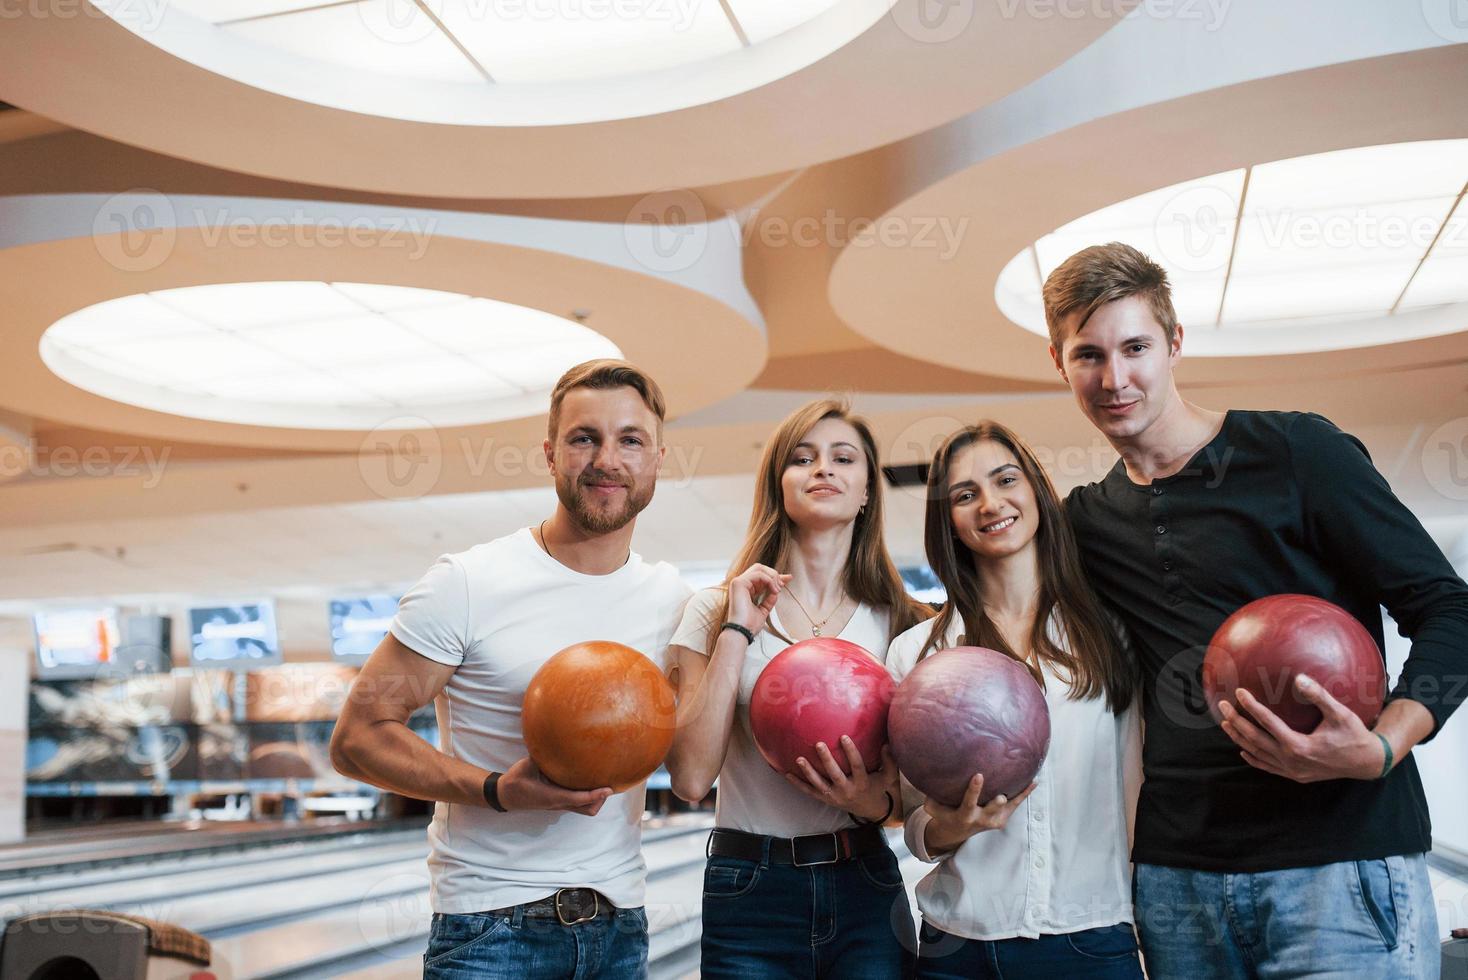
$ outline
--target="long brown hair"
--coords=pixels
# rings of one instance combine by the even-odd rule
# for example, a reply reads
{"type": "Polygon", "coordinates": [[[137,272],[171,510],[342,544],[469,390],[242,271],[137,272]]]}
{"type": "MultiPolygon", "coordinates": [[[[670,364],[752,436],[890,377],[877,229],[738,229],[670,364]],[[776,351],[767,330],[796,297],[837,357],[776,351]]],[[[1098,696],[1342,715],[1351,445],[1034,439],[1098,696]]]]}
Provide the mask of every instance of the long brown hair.
{"type": "MultiPolygon", "coordinates": [[[[781,479],[797,446],[821,420],[836,419],[851,425],[859,435],[866,460],[868,481],[866,506],[854,522],[852,544],[843,574],[843,588],[855,601],[888,611],[890,624],[889,640],[932,615],[930,608],[908,595],[883,539],[883,484],[875,440],[867,420],[852,413],[845,401],[829,398],[812,401],[784,418],[766,444],[759,466],[751,516],[744,546],[731,564],[726,583],[758,562],[778,570],[785,569],[794,546],[794,523],[784,509],[781,479]]],[[[728,619],[727,591],[712,622],[721,623],[728,619]]],[[[711,629],[707,646],[710,654],[719,634],[711,629]]],[[[880,658],[886,651],[874,651],[880,658]]]]}
{"type": "Polygon", "coordinates": [[[1032,488],[1039,509],[1035,542],[1040,583],[1039,603],[1028,641],[1033,658],[1025,663],[1043,686],[1042,662],[1051,664],[1070,679],[1071,699],[1085,700],[1104,694],[1112,711],[1119,713],[1130,705],[1140,671],[1123,649],[1114,626],[1083,572],[1075,537],[1051,481],[1028,444],[1003,424],[986,420],[953,433],[937,450],[929,470],[925,526],[925,546],[929,565],[947,592],[947,600],[935,618],[920,657],[939,647],[956,615],[961,620],[966,645],[988,647],[1022,660],[986,613],[981,596],[981,574],[970,552],[961,542],[953,525],[948,490],[953,462],[961,451],[981,441],[992,441],[1011,451],[1032,488]],[[1052,641],[1047,626],[1057,611],[1070,652],[1052,641]]]}

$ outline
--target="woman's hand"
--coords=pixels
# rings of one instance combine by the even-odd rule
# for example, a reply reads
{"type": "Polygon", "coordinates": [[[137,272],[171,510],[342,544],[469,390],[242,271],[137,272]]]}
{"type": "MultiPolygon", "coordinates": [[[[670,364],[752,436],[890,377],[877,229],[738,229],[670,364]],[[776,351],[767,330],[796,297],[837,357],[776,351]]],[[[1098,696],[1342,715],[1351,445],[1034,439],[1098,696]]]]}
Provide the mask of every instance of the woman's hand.
{"type": "Polygon", "coordinates": [[[743,573],[730,581],[728,586],[729,602],[728,619],[756,634],[764,628],[771,612],[774,608],[779,594],[791,577],[764,565],[754,564],[743,573]]]}
{"type": "Polygon", "coordinates": [[[953,850],[975,834],[986,831],[1003,829],[1011,815],[1036,787],[1037,783],[1032,783],[1022,792],[1010,800],[1000,794],[983,806],[978,805],[985,777],[977,773],[971,780],[964,796],[957,807],[949,807],[929,797],[923,805],[931,817],[926,829],[924,842],[931,855],[953,850]]]}
{"type": "Polygon", "coordinates": [[[817,743],[817,758],[815,767],[804,756],[796,760],[798,773],[786,773],[785,778],[793,786],[814,799],[870,822],[876,822],[891,816],[900,797],[898,770],[889,750],[884,746],[882,750],[882,766],[874,772],[868,772],[863,759],[853,740],[848,736],[841,736],[840,745],[852,774],[846,775],[824,742],[817,743]]]}

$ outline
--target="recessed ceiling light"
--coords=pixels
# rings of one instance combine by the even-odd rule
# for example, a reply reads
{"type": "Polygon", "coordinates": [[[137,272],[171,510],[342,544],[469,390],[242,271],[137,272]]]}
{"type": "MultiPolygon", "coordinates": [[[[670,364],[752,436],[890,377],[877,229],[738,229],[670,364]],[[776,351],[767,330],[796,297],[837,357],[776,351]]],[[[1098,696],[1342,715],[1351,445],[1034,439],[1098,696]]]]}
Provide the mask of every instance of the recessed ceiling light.
{"type": "Polygon", "coordinates": [[[1116,240],[1135,246],[1167,269],[1188,353],[1217,356],[1311,352],[1417,339],[1463,330],[1468,294],[1468,139],[1393,144],[1336,151],[1265,163],[1177,184],[1107,206],[1055,229],[1015,256],[1000,273],[995,288],[996,305],[1017,325],[1047,336],[1041,297],[1042,278],[1079,249],[1116,240]]]}
{"type": "Polygon", "coordinates": [[[587,359],[622,356],[613,342],[578,323],[546,312],[486,298],[415,288],[356,283],[258,282],[190,287],[122,297],[79,310],[54,323],[40,339],[41,359],[63,380],[113,400],[171,414],[239,424],[318,429],[361,429],[485,423],[543,413],[552,385],[566,369],[587,359]]]}
{"type": "Polygon", "coordinates": [[[100,9],[143,40],[211,72],[288,97],[347,110],[436,123],[480,125],[563,124],[621,118],[670,111],[733,96],[816,62],[851,40],[885,12],[891,1],[845,0],[850,9],[823,26],[812,23],[844,0],[362,0],[262,0],[176,0],[142,16],[131,0],[95,0],[100,9]],[[766,43],[799,29],[807,32],[772,55],[766,43]],[[711,67],[708,77],[667,75],[684,68],[696,73],[705,62],[711,67]],[[631,82],[627,92],[609,93],[605,83],[631,82]],[[760,57],[739,58],[742,50],[762,45],[760,57]],[[526,120],[533,106],[546,117],[526,120]]]}

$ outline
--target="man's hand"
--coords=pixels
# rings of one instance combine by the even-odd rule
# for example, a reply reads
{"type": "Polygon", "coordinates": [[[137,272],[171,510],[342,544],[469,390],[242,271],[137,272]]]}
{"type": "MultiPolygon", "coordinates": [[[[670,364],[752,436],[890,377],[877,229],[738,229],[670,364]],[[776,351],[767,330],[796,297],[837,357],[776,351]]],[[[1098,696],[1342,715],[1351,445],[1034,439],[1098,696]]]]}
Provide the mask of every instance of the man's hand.
{"type": "Polygon", "coordinates": [[[1303,674],[1297,676],[1295,686],[1302,697],[1320,709],[1324,718],[1309,735],[1292,730],[1272,711],[1242,687],[1235,692],[1241,711],[1222,701],[1217,704],[1224,732],[1242,749],[1242,756],[1251,766],[1302,783],[1344,778],[1374,780],[1381,775],[1386,753],[1380,739],[1362,723],[1361,719],[1334,698],[1325,688],[1303,674]]]}
{"type": "Polygon", "coordinates": [[[526,757],[516,762],[500,776],[497,786],[500,803],[507,811],[527,810],[566,811],[595,816],[612,792],[611,788],[605,787],[587,791],[570,790],[548,781],[530,758],[526,757]]]}
{"type": "Polygon", "coordinates": [[[879,821],[893,812],[900,795],[897,767],[888,749],[882,748],[882,767],[871,774],[867,771],[864,761],[853,740],[843,735],[840,742],[852,775],[845,774],[824,742],[817,743],[819,769],[803,756],[795,761],[799,773],[784,773],[786,781],[811,798],[871,822],[879,821]]]}
{"type": "Polygon", "coordinates": [[[957,807],[950,808],[931,798],[926,799],[924,806],[931,818],[926,828],[924,844],[931,855],[953,850],[978,832],[1003,829],[1014,812],[1036,787],[1037,783],[1033,783],[1011,800],[1000,794],[983,806],[978,805],[984,781],[982,774],[976,774],[971,780],[964,797],[957,807]]]}

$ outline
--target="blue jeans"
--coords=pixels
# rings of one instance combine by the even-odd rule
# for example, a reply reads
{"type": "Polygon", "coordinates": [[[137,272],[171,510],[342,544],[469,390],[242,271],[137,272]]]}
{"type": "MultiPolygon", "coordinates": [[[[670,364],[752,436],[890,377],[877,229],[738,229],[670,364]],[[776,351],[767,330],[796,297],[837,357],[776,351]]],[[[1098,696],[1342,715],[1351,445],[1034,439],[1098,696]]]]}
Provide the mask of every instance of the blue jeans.
{"type": "Polygon", "coordinates": [[[701,976],[706,980],[768,978],[839,978],[843,980],[892,980],[909,975],[916,942],[913,918],[895,854],[887,850],[830,864],[803,867],[712,856],[705,869],[701,976]]]}
{"type": "Polygon", "coordinates": [[[920,932],[921,942],[917,978],[951,978],[955,980],[1069,980],[1074,977],[1089,980],[1143,980],[1135,934],[1130,923],[1094,928],[1071,933],[991,941],[962,939],[924,923],[920,932]]]}
{"type": "Polygon", "coordinates": [[[1441,964],[1435,909],[1425,855],[1418,854],[1258,873],[1216,873],[1137,864],[1134,879],[1137,922],[1147,968],[1153,980],[1278,980],[1309,977],[1313,980],[1361,980],[1366,977],[1399,980],[1438,980],[1441,964]]]}
{"type": "Polygon", "coordinates": [[[429,944],[424,956],[423,980],[546,980],[566,978],[607,978],[613,980],[646,977],[648,948],[647,919],[643,908],[617,908],[614,913],[566,927],[554,919],[525,917],[518,909],[511,913],[433,914],[429,944]]]}

